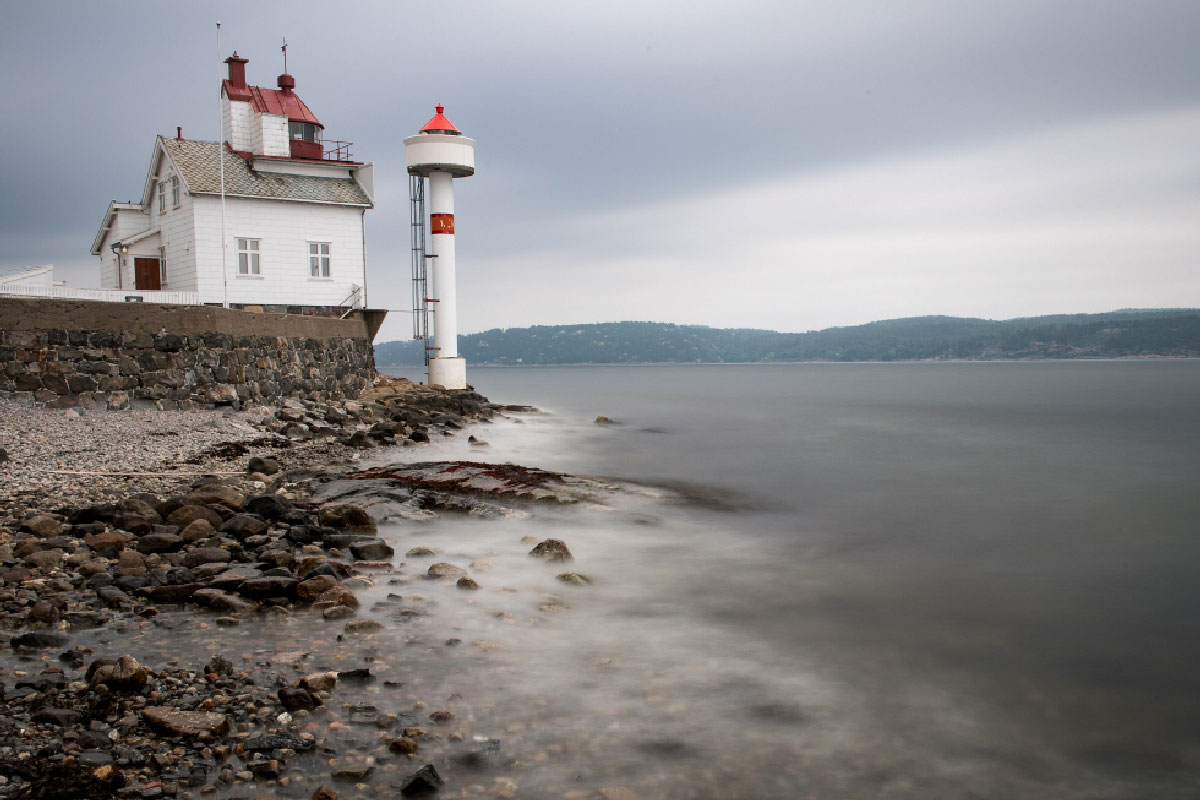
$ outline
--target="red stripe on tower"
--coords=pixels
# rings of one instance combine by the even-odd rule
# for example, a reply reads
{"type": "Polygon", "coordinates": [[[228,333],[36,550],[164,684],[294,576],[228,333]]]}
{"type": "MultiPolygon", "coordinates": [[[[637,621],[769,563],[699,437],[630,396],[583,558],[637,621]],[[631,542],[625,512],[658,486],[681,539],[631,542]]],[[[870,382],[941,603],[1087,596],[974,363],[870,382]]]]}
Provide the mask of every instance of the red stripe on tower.
{"type": "Polygon", "coordinates": [[[448,213],[433,213],[430,216],[432,234],[455,234],[454,214],[448,213]]]}

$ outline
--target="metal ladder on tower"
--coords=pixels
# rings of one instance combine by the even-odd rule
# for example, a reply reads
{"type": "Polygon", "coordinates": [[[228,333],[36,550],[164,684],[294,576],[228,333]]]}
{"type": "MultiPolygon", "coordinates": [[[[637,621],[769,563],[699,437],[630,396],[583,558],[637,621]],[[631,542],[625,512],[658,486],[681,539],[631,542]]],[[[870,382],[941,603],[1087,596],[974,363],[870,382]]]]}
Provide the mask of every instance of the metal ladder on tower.
{"type": "MultiPolygon", "coordinates": [[[[429,337],[429,326],[428,283],[426,249],[426,233],[424,187],[424,178],[418,175],[410,175],[412,276],[413,320],[413,339],[427,342],[429,337]]],[[[428,361],[428,347],[426,347],[426,361],[428,361]]]]}

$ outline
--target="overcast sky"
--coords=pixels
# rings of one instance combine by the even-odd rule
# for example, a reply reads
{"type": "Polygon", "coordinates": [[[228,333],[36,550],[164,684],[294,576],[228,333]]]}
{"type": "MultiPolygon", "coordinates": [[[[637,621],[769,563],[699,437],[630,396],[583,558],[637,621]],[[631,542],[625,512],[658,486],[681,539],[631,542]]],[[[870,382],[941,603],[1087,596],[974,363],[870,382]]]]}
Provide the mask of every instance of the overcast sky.
{"type": "MultiPolygon", "coordinates": [[[[343,2],[168,3],[116,1],[7,3],[2,31],[0,269],[50,262],[72,286],[98,286],[97,259],[88,252],[109,200],[139,198],[156,133],[218,139],[216,21],[222,21],[222,57],[238,49],[251,83],[274,87],[285,35],[297,92],[325,125],[326,138],[354,141],[354,157],[376,164],[377,207],[367,214],[370,305],[409,308],[408,200],[402,140],[430,118],[435,103],[477,144],[477,174],[456,182],[460,330],[633,319],[799,331],[901,316],[945,314],[994,318],[1139,307],[1200,307],[1200,1],[1025,0],[762,2],[343,2]]],[[[379,340],[408,337],[409,315],[393,313],[379,340]]]]}

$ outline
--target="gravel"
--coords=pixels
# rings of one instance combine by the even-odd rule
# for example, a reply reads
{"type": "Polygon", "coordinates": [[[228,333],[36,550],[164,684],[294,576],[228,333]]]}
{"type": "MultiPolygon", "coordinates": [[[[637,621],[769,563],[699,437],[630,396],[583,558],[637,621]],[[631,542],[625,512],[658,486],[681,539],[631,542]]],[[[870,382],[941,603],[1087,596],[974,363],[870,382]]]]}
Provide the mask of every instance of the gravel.
{"type": "Polygon", "coordinates": [[[0,397],[0,447],[7,451],[9,460],[0,464],[0,506],[43,505],[48,497],[65,506],[102,496],[122,496],[134,486],[139,491],[162,491],[186,478],[158,478],[52,474],[56,470],[107,472],[236,470],[237,464],[217,458],[200,458],[198,463],[187,463],[213,445],[261,438],[264,434],[250,424],[270,414],[270,409],[166,411],[152,410],[111,411],[78,409],[54,409],[17,403],[0,397]]]}

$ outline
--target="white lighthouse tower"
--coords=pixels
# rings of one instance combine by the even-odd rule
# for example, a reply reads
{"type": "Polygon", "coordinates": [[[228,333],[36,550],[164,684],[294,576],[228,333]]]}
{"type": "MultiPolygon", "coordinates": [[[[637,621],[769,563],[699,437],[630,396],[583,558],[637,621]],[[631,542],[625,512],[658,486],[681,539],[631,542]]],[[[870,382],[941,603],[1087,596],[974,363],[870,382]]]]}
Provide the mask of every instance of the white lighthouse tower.
{"type": "Polygon", "coordinates": [[[466,137],[444,116],[444,106],[437,105],[435,114],[418,133],[404,140],[413,203],[414,297],[417,322],[414,335],[418,338],[427,338],[424,315],[431,311],[433,315],[433,346],[427,346],[429,383],[449,389],[467,388],[465,359],[458,356],[455,263],[455,229],[453,179],[474,175],[474,140],[466,137]],[[424,181],[427,177],[429,188],[429,223],[432,253],[424,253],[424,181]],[[425,264],[431,262],[432,285],[427,285],[425,264]]]}

